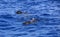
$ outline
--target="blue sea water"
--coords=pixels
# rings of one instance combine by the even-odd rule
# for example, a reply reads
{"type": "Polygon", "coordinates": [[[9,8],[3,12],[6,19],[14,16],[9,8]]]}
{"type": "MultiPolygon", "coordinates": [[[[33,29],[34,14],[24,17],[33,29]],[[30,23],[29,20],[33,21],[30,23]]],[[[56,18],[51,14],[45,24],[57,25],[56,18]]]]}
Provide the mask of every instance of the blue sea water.
{"type": "Polygon", "coordinates": [[[0,37],[60,37],[60,0],[0,0],[0,37]],[[40,20],[32,24],[24,25],[23,22],[31,19],[32,18],[36,18],[40,20]],[[23,12],[23,13],[25,12],[28,14],[16,14],[16,10],[17,12],[19,10],[23,12]]]}

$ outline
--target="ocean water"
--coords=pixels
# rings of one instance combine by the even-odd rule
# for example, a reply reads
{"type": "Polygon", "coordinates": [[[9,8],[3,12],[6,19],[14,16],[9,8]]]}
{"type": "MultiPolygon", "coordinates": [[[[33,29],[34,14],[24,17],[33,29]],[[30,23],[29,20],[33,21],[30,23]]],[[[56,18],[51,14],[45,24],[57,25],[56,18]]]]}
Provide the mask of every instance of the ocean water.
{"type": "Polygon", "coordinates": [[[60,1],[58,0],[0,0],[0,37],[60,37],[60,1]],[[32,18],[36,18],[40,21],[38,21],[32,24],[28,24],[28,25],[23,24],[23,22],[31,19],[32,18]],[[23,13],[25,12],[28,14],[16,14],[16,10],[17,12],[19,10],[23,12],[23,13]]]}

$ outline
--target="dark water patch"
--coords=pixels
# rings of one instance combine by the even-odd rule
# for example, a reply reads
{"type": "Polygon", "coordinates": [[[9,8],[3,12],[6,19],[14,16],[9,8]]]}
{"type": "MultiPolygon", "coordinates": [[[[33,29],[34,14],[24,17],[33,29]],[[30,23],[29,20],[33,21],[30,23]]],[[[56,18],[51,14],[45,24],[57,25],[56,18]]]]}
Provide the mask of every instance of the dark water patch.
{"type": "Polygon", "coordinates": [[[10,24],[0,24],[0,27],[5,27],[12,26],[10,24]]]}
{"type": "Polygon", "coordinates": [[[9,19],[14,18],[10,15],[0,15],[1,18],[9,19]]]}
{"type": "Polygon", "coordinates": [[[0,3],[1,4],[9,4],[7,2],[3,1],[1,2],[0,3]]]}
{"type": "Polygon", "coordinates": [[[43,36],[39,36],[41,35],[37,36],[38,37],[45,37],[43,36]]]}
{"type": "Polygon", "coordinates": [[[16,28],[14,27],[9,27],[5,28],[0,28],[0,30],[11,30],[16,28]]]}
{"type": "Polygon", "coordinates": [[[8,27],[12,25],[9,23],[4,22],[0,22],[0,27],[8,27]]]}
{"type": "Polygon", "coordinates": [[[51,31],[46,34],[48,35],[58,35],[57,31],[55,30],[51,30],[51,31]]]}
{"type": "Polygon", "coordinates": [[[52,22],[57,22],[57,19],[48,19],[52,22]]]}
{"type": "MultiPolygon", "coordinates": [[[[14,18],[13,15],[0,15],[0,18],[3,18],[4,20],[8,20],[8,22],[12,21],[12,22],[17,20],[17,18],[14,18]]],[[[2,21],[2,20],[1,19],[1,21],[2,21]]]]}
{"type": "Polygon", "coordinates": [[[50,16],[50,14],[42,14],[42,16],[50,16]]]}
{"type": "Polygon", "coordinates": [[[47,25],[60,25],[60,23],[52,23],[51,23],[48,22],[43,24],[47,25]]]}
{"type": "Polygon", "coordinates": [[[56,6],[60,8],[60,5],[58,5],[56,6]]]}
{"type": "Polygon", "coordinates": [[[35,32],[37,30],[32,29],[30,30],[27,31],[29,32],[35,32]]]}
{"type": "Polygon", "coordinates": [[[55,32],[49,32],[51,33],[47,33],[47,35],[57,35],[57,33],[55,32]]]}
{"type": "Polygon", "coordinates": [[[41,19],[39,20],[44,22],[45,20],[45,22],[48,21],[55,20],[53,19],[42,17],[38,18],[41,19]]]}
{"type": "Polygon", "coordinates": [[[60,32],[60,29],[56,29],[56,31],[60,32]]]}
{"type": "Polygon", "coordinates": [[[8,21],[0,19],[0,22],[4,22],[7,23],[8,21]]]}
{"type": "Polygon", "coordinates": [[[56,23],[60,21],[60,19],[58,18],[46,18],[45,22],[47,20],[52,22],[56,22],[56,23]]]}
{"type": "Polygon", "coordinates": [[[42,20],[57,20],[57,18],[53,18],[45,17],[41,17],[42,20]]]}
{"type": "Polygon", "coordinates": [[[54,27],[41,27],[43,26],[39,27],[39,25],[36,30],[50,30],[52,28],[54,27]]]}
{"type": "Polygon", "coordinates": [[[42,18],[40,22],[47,25],[59,25],[60,23],[59,22],[60,20],[55,18],[42,18]]]}

